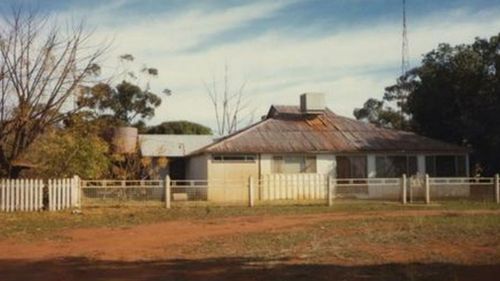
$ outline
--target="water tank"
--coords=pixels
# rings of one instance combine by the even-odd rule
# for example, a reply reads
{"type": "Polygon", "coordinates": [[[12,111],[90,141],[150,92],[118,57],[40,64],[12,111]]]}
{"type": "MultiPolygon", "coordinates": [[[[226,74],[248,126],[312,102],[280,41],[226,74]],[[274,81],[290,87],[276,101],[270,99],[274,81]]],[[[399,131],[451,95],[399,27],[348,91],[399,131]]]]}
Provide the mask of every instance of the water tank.
{"type": "Polygon", "coordinates": [[[113,153],[124,153],[122,154],[134,153],[137,151],[138,133],[138,129],[133,127],[118,127],[112,129],[112,135],[111,142],[113,149],[113,153]]]}

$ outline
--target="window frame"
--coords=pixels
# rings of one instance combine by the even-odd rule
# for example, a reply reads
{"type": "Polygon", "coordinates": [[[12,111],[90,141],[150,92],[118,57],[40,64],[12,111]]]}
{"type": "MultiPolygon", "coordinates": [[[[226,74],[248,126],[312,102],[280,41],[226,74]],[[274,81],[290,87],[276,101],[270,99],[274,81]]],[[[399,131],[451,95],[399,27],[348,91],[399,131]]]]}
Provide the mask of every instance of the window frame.
{"type": "Polygon", "coordinates": [[[271,174],[304,174],[309,173],[313,174],[317,173],[317,155],[301,154],[279,154],[275,155],[272,155],[271,160],[271,174]],[[300,170],[297,172],[290,172],[284,167],[287,163],[287,158],[291,159],[292,158],[301,158],[300,166],[300,170]],[[309,163],[313,165],[307,165],[309,160],[311,162],[309,163]]]}
{"type": "Polygon", "coordinates": [[[336,155],[336,174],[337,178],[357,178],[355,179],[362,178],[367,178],[368,176],[368,156],[366,155],[336,155]],[[349,166],[348,177],[340,177],[339,174],[339,159],[341,159],[344,158],[348,164],[349,166]],[[360,171],[355,171],[355,166],[360,163],[355,163],[357,162],[352,160],[355,159],[363,159],[364,169],[364,171],[362,171],[363,177],[359,177],[355,176],[360,171]]]}
{"type": "Polygon", "coordinates": [[[403,174],[406,174],[408,176],[412,176],[418,174],[418,159],[417,155],[413,154],[380,154],[375,156],[375,176],[381,178],[395,178],[399,177],[403,174]],[[397,158],[405,158],[405,167],[402,171],[396,167],[393,174],[388,174],[387,167],[384,167],[384,171],[381,172],[379,165],[379,160],[383,158],[383,164],[385,165],[390,164],[394,166],[395,163],[398,163],[394,160],[397,158]],[[411,163],[412,163],[412,159],[414,160],[413,164],[416,165],[412,167],[411,163]],[[401,175],[397,174],[401,173],[401,175]]]}
{"type": "Polygon", "coordinates": [[[213,154],[211,158],[213,163],[255,163],[257,158],[257,155],[253,154],[213,154]]]}
{"type": "Polygon", "coordinates": [[[425,166],[426,164],[425,170],[426,174],[432,177],[467,177],[468,173],[467,168],[467,155],[463,154],[433,154],[429,155],[425,155],[425,166]],[[440,157],[442,162],[445,157],[453,157],[453,175],[444,175],[443,170],[439,170],[438,164],[438,160],[440,157]]]}

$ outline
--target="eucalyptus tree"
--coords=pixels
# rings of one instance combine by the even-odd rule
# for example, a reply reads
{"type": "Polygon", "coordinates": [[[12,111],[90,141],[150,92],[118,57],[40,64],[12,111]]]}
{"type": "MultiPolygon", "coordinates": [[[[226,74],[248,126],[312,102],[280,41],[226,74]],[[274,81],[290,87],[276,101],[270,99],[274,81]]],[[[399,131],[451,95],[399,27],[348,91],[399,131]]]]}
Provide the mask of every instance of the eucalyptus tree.
{"type": "Polygon", "coordinates": [[[445,43],[439,44],[437,48],[424,55],[420,65],[410,70],[398,79],[397,83],[386,88],[383,100],[374,100],[367,102],[361,109],[356,109],[354,113],[356,117],[382,126],[411,130],[423,135],[472,148],[472,156],[476,163],[482,165],[485,172],[489,174],[500,171],[500,114],[500,33],[487,39],[478,38],[471,44],[463,44],[454,46],[445,43]],[[393,117],[388,112],[402,112],[403,120],[393,117]],[[396,103],[396,109],[391,109],[388,105],[396,103]]]}

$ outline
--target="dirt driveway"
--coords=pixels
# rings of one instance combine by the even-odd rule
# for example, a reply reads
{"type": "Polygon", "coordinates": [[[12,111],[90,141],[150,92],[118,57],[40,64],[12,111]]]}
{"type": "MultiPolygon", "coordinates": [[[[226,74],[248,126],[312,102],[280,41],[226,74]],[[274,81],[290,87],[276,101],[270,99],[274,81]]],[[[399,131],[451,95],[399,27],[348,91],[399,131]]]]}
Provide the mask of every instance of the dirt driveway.
{"type": "MultiPolygon", "coordinates": [[[[484,280],[492,276],[500,276],[500,268],[498,264],[478,265],[435,263],[428,265],[408,263],[368,265],[362,264],[306,264],[294,261],[264,260],[245,257],[212,257],[192,255],[187,256],[179,249],[204,239],[229,235],[245,235],[253,233],[284,231],[303,228],[320,222],[351,221],[378,218],[429,216],[453,216],[500,215],[500,211],[469,211],[451,212],[432,210],[423,211],[380,211],[351,214],[347,213],[335,213],[287,216],[238,217],[221,219],[174,221],[114,229],[99,228],[68,230],[58,234],[58,239],[32,242],[21,242],[10,239],[0,241],[0,280],[125,280],[235,280],[278,280],[282,278],[290,280],[312,280],[310,276],[315,276],[317,280],[328,280],[339,277],[349,280],[403,280],[411,277],[408,272],[424,271],[431,267],[438,269],[441,275],[433,276],[437,278],[449,277],[451,273],[458,280],[484,280]]],[[[424,280],[433,280],[431,275],[424,280]]]]}

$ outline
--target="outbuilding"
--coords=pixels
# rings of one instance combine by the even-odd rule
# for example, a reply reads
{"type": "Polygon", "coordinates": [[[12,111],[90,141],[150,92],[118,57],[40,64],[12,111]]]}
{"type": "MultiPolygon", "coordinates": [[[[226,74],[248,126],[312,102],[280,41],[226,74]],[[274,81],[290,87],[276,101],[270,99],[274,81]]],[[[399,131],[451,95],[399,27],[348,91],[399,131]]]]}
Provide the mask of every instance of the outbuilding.
{"type": "Polygon", "coordinates": [[[179,135],[163,134],[159,135],[145,134],[139,134],[138,139],[142,160],[142,164],[149,179],[164,179],[168,174],[171,178],[178,179],[184,179],[186,176],[185,172],[186,168],[186,156],[194,151],[203,147],[213,142],[213,135],[179,135]]]}

